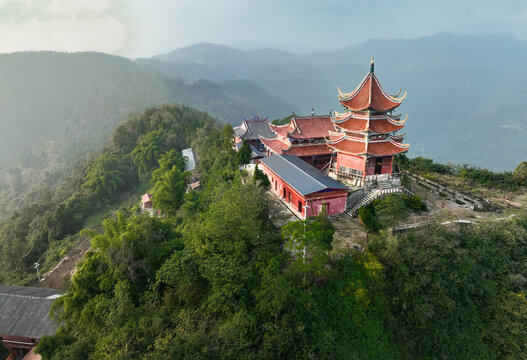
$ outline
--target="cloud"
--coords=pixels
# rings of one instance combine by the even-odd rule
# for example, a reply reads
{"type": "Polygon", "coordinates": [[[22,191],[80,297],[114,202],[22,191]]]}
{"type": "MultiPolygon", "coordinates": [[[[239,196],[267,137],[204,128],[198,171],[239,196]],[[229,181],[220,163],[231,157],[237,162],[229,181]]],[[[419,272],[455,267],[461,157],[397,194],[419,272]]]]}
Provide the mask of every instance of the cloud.
{"type": "Polygon", "coordinates": [[[0,0],[0,52],[9,52],[33,50],[48,50],[72,52],[79,51],[99,51],[111,53],[123,52],[127,45],[128,29],[127,22],[123,15],[121,1],[111,0],[0,0]]]}

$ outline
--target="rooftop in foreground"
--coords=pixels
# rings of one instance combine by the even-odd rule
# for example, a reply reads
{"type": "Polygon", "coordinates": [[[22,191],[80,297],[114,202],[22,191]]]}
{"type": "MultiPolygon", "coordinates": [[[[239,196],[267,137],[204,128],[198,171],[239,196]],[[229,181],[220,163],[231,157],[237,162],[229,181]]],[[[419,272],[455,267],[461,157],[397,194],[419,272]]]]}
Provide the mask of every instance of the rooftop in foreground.
{"type": "Polygon", "coordinates": [[[5,335],[16,336],[28,338],[40,338],[45,335],[49,335],[54,333],[57,327],[56,323],[49,317],[50,308],[53,300],[61,295],[58,291],[51,289],[26,287],[6,285],[0,285],[0,334],[5,335]]]}
{"type": "Polygon", "coordinates": [[[343,190],[347,190],[347,187],[339,182],[329,177],[317,169],[296,156],[286,155],[274,155],[261,160],[261,162],[285,181],[292,187],[301,194],[305,196],[310,194],[329,189],[343,190]]]}

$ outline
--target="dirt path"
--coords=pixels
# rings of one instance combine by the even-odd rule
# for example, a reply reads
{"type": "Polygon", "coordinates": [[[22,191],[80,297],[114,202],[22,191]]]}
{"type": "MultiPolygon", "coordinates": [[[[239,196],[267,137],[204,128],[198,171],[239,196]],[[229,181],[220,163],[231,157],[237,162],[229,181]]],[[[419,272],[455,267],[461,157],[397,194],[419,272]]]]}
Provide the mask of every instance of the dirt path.
{"type": "Polygon", "coordinates": [[[75,273],[77,262],[82,258],[85,253],[91,249],[91,245],[88,236],[83,236],[79,242],[69,251],[66,257],[62,259],[56,267],[48,273],[43,275],[39,285],[40,287],[44,287],[56,289],[62,289],[66,277],[69,278],[75,273]]]}

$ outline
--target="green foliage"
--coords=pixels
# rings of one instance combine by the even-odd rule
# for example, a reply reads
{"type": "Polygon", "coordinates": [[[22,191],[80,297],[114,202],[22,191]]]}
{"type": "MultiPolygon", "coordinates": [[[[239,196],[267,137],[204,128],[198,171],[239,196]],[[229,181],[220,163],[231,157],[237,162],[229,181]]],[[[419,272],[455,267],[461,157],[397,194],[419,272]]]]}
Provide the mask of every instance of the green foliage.
{"type": "MultiPolygon", "coordinates": [[[[0,134],[0,167],[2,171],[0,175],[0,221],[6,220],[13,212],[33,203],[48,190],[62,185],[62,179],[67,176],[74,161],[89,161],[89,154],[102,146],[114,129],[132,114],[139,114],[149,107],[176,103],[189,105],[207,112],[221,121],[238,123],[245,114],[265,113],[274,116],[296,109],[293,105],[270,95],[258,86],[246,80],[235,80],[218,83],[207,80],[188,81],[172,74],[166,76],[162,70],[156,71],[142,61],[136,61],[95,52],[72,53],[46,52],[21,52],[12,54],[2,54],[0,58],[3,70],[0,95],[3,105],[2,120],[3,130],[0,134]]],[[[153,112],[160,118],[165,116],[158,108],[153,112]]],[[[137,136],[133,134],[133,147],[137,145],[137,136]]],[[[194,120],[199,121],[196,111],[192,109],[194,120]]],[[[151,119],[152,127],[158,119],[151,119]]],[[[182,132],[178,137],[186,137],[182,132]]]]}
{"type": "Polygon", "coordinates": [[[134,163],[140,175],[143,174],[150,173],[158,164],[159,155],[164,151],[165,145],[165,135],[162,129],[154,130],[144,135],[139,143],[132,152],[134,163]]]}
{"type": "Polygon", "coordinates": [[[289,124],[291,120],[294,115],[294,114],[291,115],[284,118],[272,120],[271,123],[275,125],[284,125],[289,124]]]}
{"type": "Polygon", "coordinates": [[[222,127],[220,135],[223,141],[223,150],[227,151],[233,149],[234,143],[234,133],[232,125],[228,124],[226,124],[222,127]]]}
{"type": "Polygon", "coordinates": [[[386,279],[382,286],[390,308],[387,326],[397,339],[403,358],[447,358],[454,359],[483,358],[487,359],[522,358],[526,348],[525,326],[527,306],[525,299],[526,284],[525,280],[525,268],[522,264],[527,258],[527,234],[518,222],[511,221],[502,223],[493,222],[485,223],[471,231],[451,231],[439,227],[394,238],[385,235],[377,238],[372,246],[384,267],[383,271],[386,279]]]}
{"type": "MultiPolygon", "coordinates": [[[[52,314],[62,321],[57,334],[43,338],[37,349],[44,359],[116,359],[228,358],[407,359],[523,358],[526,351],[527,291],[527,220],[522,217],[512,221],[485,223],[467,230],[452,231],[439,227],[395,237],[382,232],[368,236],[371,241],[364,253],[330,257],[334,228],[324,211],[318,217],[285,225],[280,236],[270,221],[264,191],[257,181],[241,181],[236,152],[232,149],[232,128],[217,130],[206,116],[181,106],[151,110],[116,130],[107,151],[86,168],[56,200],[39,203],[12,218],[0,231],[0,281],[16,279],[14,271],[24,271],[47,250],[61,247],[48,245],[78,228],[84,219],[99,208],[95,201],[120,194],[125,185],[103,192],[103,186],[82,186],[84,177],[105,178],[104,161],[114,161],[130,171],[131,153],[145,135],[162,129],[166,148],[161,148],[157,169],[151,168],[156,193],[166,185],[164,218],[136,215],[126,209],[112,213],[99,232],[86,230],[82,234],[91,236],[92,248],[80,262],[67,292],[53,303],[52,314]],[[179,149],[190,142],[198,153],[203,191],[184,194],[184,174],[179,149]]],[[[359,215],[366,226],[376,232],[381,226],[393,225],[413,212],[424,210],[421,198],[391,195],[359,210],[359,215]]],[[[124,170],[123,179],[135,179],[135,172],[124,170]]]]}
{"type": "Polygon", "coordinates": [[[183,172],[185,168],[185,158],[178,152],[174,150],[171,150],[162,154],[158,159],[158,168],[153,171],[152,176],[151,182],[153,184],[161,178],[164,173],[171,170],[174,166],[183,172]]]}
{"type": "Polygon", "coordinates": [[[395,358],[391,335],[382,329],[387,307],[378,289],[382,276],[380,264],[372,253],[331,260],[329,256],[334,229],[325,212],[307,222],[292,223],[283,231],[287,239],[297,239],[296,247],[306,245],[306,262],[288,255],[282,251],[282,240],[268,219],[264,190],[254,182],[242,183],[237,175],[235,153],[223,146],[225,138],[212,131],[209,146],[197,146],[202,163],[203,178],[209,179],[201,193],[191,192],[185,195],[182,209],[177,218],[169,214],[163,219],[120,212],[103,222],[103,233],[91,233],[94,252],[89,252],[79,265],[68,292],[54,303],[53,312],[64,322],[56,335],[44,338],[39,348],[44,359],[76,358],[133,358],[156,359],[187,358],[395,358]],[[305,281],[309,271],[309,284],[305,281]]]}
{"type": "Polygon", "coordinates": [[[426,205],[420,197],[415,195],[410,196],[395,194],[391,194],[386,197],[374,200],[371,205],[362,206],[358,211],[358,218],[369,232],[376,233],[383,227],[391,227],[396,225],[401,221],[407,218],[411,211],[418,212],[426,211],[427,209],[426,205]]]}
{"type": "Polygon", "coordinates": [[[126,171],[116,155],[109,155],[108,153],[104,153],[97,157],[93,162],[87,171],[82,188],[88,190],[99,199],[111,199],[115,194],[118,188],[125,183],[125,179],[126,171]]]}
{"type": "Polygon", "coordinates": [[[434,172],[442,174],[450,174],[454,173],[454,169],[449,165],[445,165],[436,163],[432,160],[434,159],[424,158],[420,156],[410,159],[407,158],[405,154],[398,157],[399,164],[402,168],[414,171],[423,172],[434,172]]]}
{"type": "Polygon", "coordinates": [[[372,204],[375,210],[375,214],[378,218],[381,223],[384,227],[390,227],[395,225],[402,220],[406,219],[410,213],[407,207],[407,202],[401,195],[397,194],[391,194],[381,199],[374,200],[372,204]]]}
{"type": "Polygon", "coordinates": [[[515,170],[513,175],[517,182],[523,186],[527,186],[527,162],[525,161],[524,161],[518,165],[515,170]]]}
{"type": "Polygon", "coordinates": [[[68,177],[63,180],[60,187],[41,196],[37,201],[15,213],[9,220],[0,225],[0,282],[27,284],[36,281],[36,273],[32,267],[35,261],[50,267],[57,262],[61,251],[70,247],[71,235],[79,231],[85,224],[86,219],[92,219],[94,214],[106,214],[110,212],[109,206],[119,206],[129,191],[133,192],[138,185],[137,175],[132,160],[132,151],[146,134],[163,130],[164,144],[167,148],[173,149],[161,155],[159,175],[174,166],[182,166],[183,159],[179,154],[180,149],[189,146],[199,128],[207,128],[209,132],[214,129],[213,120],[205,114],[184,106],[164,106],[157,109],[148,109],[142,114],[124,123],[115,130],[108,145],[101,150],[101,155],[90,162],[80,162],[75,165],[68,177]]]}
{"type": "Polygon", "coordinates": [[[158,179],[154,183],[154,190],[152,198],[153,202],[153,206],[169,216],[174,216],[179,208],[181,206],[186,189],[186,179],[190,176],[189,172],[181,171],[177,166],[173,166],[171,170],[165,172],[161,175],[158,175],[158,179]]]}
{"type": "Polygon", "coordinates": [[[249,143],[246,139],[244,139],[240,148],[237,153],[237,161],[239,166],[249,164],[251,160],[252,150],[249,143]]]}
{"type": "Polygon", "coordinates": [[[422,198],[416,195],[412,195],[408,196],[403,194],[402,197],[406,207],[415,212],[418,212],[427,211],[427,207],[425,202],[422,199],[422,198]]]}
{"type": "Polygon", "coordinates": [[[298,259],[292,264],[304,274],[303,284],[307,287],[307,275],[316,276],[325,275],[327,271],[325,266],[329,259],[329,252],[332,248],[331,243],[333,239],[334,227],[324,215],[320,218],[301,220],[286,224],[282,229],[282,237],[285,242],[285,247],[298,259]]]}
{"type": "Polygon", "coordinates": [[[358,217],[365,227],[368,232],[378,232],[382,227],[382,226],[377,219],[375,215],[375,208],[371,205],[366,205],[358,208],[358,217]]]}
{"type": "Polygon", "coordinates": [[[258,164],[256,164],[254,171],[253,178],[255,182],[265,189],[269,189],[270,185],[270,182],[267,176],[264,172],[259,169],[258,164]]]}
{"type": "Polygon", "coordinates": [[[514,172],[507,171],[501,172],[494,172],[483,168],[471,166],[466,164],[462,165],[441,164],[435,163],[432,159],[420,157],[409,159],[403,154],[398,157],[398,163],[401,168],[426,175],[430,173],[447,174],[471,180],[481,185],[491,188],[497,188],[509,190],[515,190],[520,186],[527,186],[527,163],[523,162],[519,164],[514,172]]]}

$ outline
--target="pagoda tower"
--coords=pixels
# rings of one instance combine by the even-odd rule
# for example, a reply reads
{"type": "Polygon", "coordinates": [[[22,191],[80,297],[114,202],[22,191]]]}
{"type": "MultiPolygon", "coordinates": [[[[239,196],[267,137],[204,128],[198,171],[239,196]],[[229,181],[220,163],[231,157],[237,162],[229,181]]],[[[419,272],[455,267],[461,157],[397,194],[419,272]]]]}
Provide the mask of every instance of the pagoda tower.
{"type": "Polygon", "coordinates": [[[403,128],[408,115],[404,120],[400,120],[400,114],[394,116],[393,111],[401,104],[407,93],[399,98],[401,91],[395,95],[389,95],[383,89],[374,72],[374,62],[372,58],[370,71],[357,88],[352,93],[343,93],[338,89],[340,102],[346,109],[345,113],[332,112],[332,121],[337,131],[329,132],[329,136],[326,140],[328,145],[337,154],[336,161],[332,168],[338,175],[362,180],[369,175],[393,174],[394,155],[408,151],[410,144],[403,144],[404,133],[398,136],[397,132],[403,128]]]}

